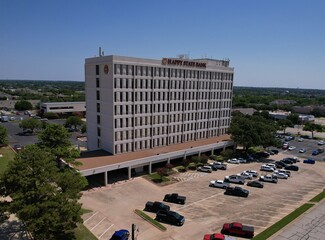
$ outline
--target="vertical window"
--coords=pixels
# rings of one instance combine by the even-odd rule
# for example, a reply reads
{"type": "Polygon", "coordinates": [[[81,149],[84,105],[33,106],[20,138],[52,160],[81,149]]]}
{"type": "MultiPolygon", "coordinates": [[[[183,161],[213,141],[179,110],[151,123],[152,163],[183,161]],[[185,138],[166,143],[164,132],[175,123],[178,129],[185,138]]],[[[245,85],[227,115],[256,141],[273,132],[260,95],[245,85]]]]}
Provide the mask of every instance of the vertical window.
{"type": "Polygon", "coordinates": [[[97,112],[100,112],[100,103],[97,103],[97,112]]]}
{"type": "Polygon", "coordinates": [[[99,65],[96,65],[96,75],[99,75],[99,65]]]}
{"type": "Polygon", "coordinates": [[[100,87],[100,83],[99,78],[96,78],[96,87],[99,88],[100,87]]]}
{"type": "Polygon", "coordinates": [[[100,91],[98,89],[96,92],[96,99],[99,100],[100,100],[100,91]]]}
{"type": "Polygon", "coordinates": [[[97,127],[97,136],[100,137],[101,135],[101,131],[100,127],[97,127]]]}
{"type": "Polygon", "coordinates": [[[97,124],[100,124],[101,120],[100,115],[97,115],[97,124]]]}

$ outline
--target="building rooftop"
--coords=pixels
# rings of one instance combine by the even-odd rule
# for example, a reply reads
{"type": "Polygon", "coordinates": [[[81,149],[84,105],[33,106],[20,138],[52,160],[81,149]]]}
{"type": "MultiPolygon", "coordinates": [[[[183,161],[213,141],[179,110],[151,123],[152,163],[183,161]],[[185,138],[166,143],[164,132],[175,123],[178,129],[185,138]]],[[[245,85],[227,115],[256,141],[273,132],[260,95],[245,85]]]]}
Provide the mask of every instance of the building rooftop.
{"type": "Polygon", "coordinates": [[[159,147],[147,150],[144,150],[128,153],[113,155],[107,152],[100,150],[101,151],[96,151],[83,153],[77,161],[83,164],[80,166],[76,166],[77,169],[81,171],[96,168],[118,163],[121,163],[129,161],[143,158],[157,155],[172,152],[174,152],[191,148],[196,147],[207,145],[223,141],[227,141],[231,140],[229,135],[224,135],[222,136],[216,137],[194,141],[183,143],[170,145],[170,146],[159,147]]]}

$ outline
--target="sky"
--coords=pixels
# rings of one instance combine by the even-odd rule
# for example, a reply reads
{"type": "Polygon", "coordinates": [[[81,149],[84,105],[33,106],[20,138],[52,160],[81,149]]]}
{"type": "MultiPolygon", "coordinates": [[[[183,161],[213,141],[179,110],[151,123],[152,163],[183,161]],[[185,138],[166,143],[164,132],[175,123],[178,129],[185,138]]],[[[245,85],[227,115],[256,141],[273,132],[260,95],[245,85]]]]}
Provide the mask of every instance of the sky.
{"type": "Polygon", "coordinates": [[[158,59],[165,57],[175,57],[180,54],[188,54],[192,59],[205,57],[219,59],[229,58],[231,66],[235,68],[234,86],[277,87],[325,89],[325,12],[325,0],[319,0],[188,0],[166,0],[162,1],[146,0],[121,0],[117,1],[103,0],[57,0],[53,1],[35,0],[0,0],[0,79],[59,80],[84,81],[84,63],[86,58],[98,55],[98,48],[102,47],[106,55],[114,55],[158,59]]]}

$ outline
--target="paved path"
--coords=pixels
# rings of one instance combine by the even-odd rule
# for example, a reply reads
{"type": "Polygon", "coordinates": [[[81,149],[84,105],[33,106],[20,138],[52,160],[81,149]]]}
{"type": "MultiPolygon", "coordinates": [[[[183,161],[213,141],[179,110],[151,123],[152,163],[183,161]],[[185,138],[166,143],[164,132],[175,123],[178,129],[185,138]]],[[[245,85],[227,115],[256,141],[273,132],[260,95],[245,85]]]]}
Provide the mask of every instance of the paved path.
{"type": "Polygon", "coordinates": [[[308,212],[298,219],[293,222],[288,226],[281,231],[277,233],[268,239],[277,240],[324,240],[325,238],[325,200],[315,206],[308,212]]]}

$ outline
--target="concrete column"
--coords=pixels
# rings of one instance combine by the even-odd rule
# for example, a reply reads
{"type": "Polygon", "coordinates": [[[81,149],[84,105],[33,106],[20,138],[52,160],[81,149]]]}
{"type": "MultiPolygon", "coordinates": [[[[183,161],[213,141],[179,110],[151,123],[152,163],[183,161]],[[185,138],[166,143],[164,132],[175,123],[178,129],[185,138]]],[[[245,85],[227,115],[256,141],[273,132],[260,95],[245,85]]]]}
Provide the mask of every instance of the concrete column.
{"type": "Polygon", "coordinates": [[[212,148],[211,151],[211,155],[214,155],[214,148],[212,148]]]}
{"type": "Polygon", "coordinates": [[[104,174],[104,181],[105,187],[108,183],[108,174],[107,176],[108,172],[105,171],[104,174]]]}
{"type": "Polygon", "coordinates": [[[186,159],[187,156],[187,152],[185,151],[184,155],[184,159],[186,159]]]}
{"type": "Polygon", "coordinates": [[[199,151],[198,155],[200,158],[201,154],[201,151],[199,151]]]}
{"type": "Polygon", "coordinates": [[[129,165],[128,170],[128,179],[131,179],[131,167],[129,165]]]}
{"type": "Polygon", "coordinates": [[[149,162],[149,174],[153,173],[152,172],[152,164],[153,163],[149,162]]]}
{"type": "Polygon", "coordinates": [[[170,158],[168,158],[167,161],[168,164],[170,164],[170,158]]]}

